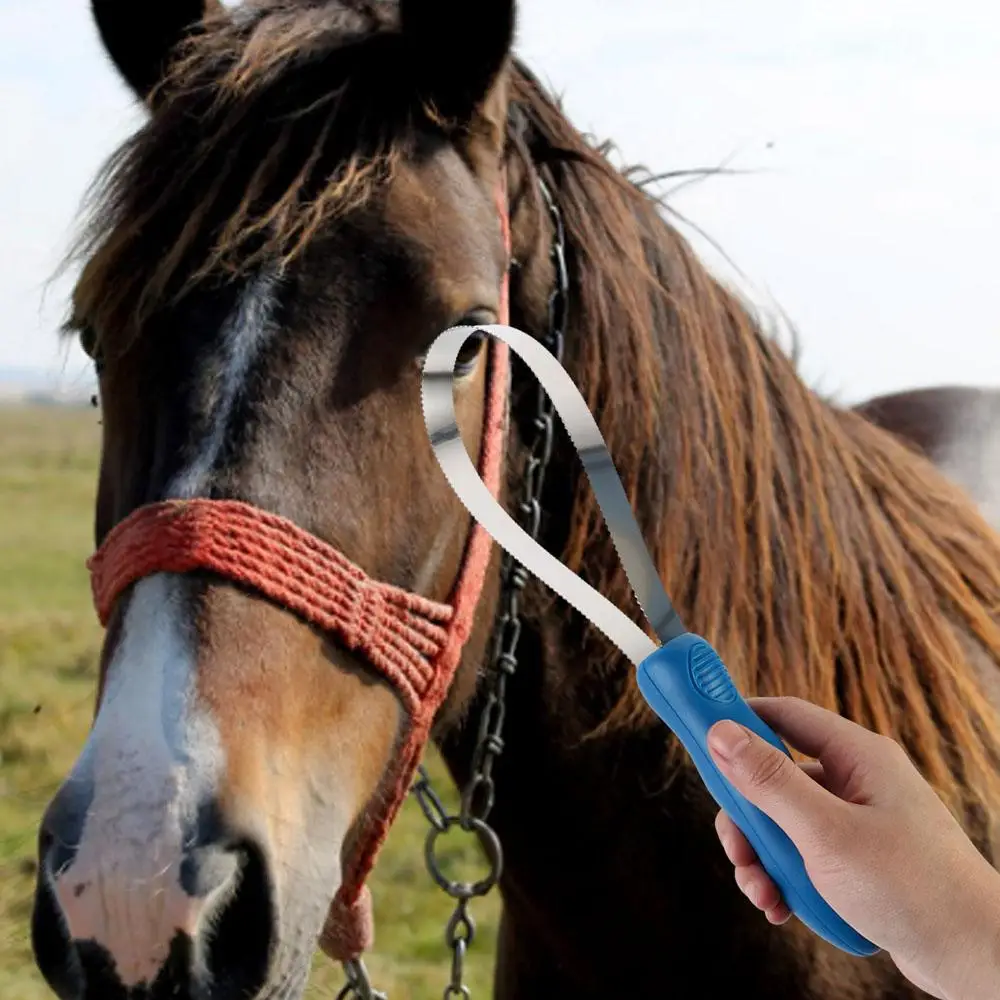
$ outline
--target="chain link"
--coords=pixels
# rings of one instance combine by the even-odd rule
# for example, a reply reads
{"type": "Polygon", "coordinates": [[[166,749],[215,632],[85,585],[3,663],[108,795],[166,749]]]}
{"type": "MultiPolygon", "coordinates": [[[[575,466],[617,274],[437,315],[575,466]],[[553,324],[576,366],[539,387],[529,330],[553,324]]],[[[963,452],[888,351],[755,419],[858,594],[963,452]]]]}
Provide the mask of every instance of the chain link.
{"type": "MultiPolygon", "coordinates": [[[[500,840],[487,820],[495,801],[494,764],[504,750],[503,733],[508,679],[517,671],[517,648],[522,629],[520,598],[530,576],[525,568],[504,552],[500,606],[492,646],[488,685],[471,764],[471,776],[461,795],[459,814],[450,814],[434,788],[428,772],[422,764],[411,790],[430,826],[425,844],[425,862],[433,880],[457,903],[445,929],[445,939],[452,956],[450,980],[443,993],[443,1000],[470,1000],[471,992],[465,981],[465,958],[475,936],[476,924],[469,910],[470,899],[485,896],[497,883],[502,873],[503,856],[500,840]],[[473,883],[453,880],[444,875],[436,853],[437,840],[457,827],[478,837],[490,868],[483,878],[473,883]]],[[[534,435],[525,462],[522,493],[517,512],[522,527],[536,540],[541,529],[543,480],[552,455],[554,432],[554,409],[542,387],[538,385],[536,410],[532,425],[534,435]]],[[[563,220],[549,187],[538,177],[540,190],[553,225],[552,260],[556,278],[548,304],[548,328],[542,343],[562,364],[567,320],[569,286],[563,220]]],[[[385,995],[373,990],[362,962],[345,965],[348,981],[336,1000],[386,1000],[385,995]]]]}
{"type": "Polygon", "coordinates": [[[387,994],[374,989],[371,982],[364,964],[360,959],[352,959],[343,965],[346,980],[345,984],[338,994],[336,1000],[388,1000],[387,994]]]}

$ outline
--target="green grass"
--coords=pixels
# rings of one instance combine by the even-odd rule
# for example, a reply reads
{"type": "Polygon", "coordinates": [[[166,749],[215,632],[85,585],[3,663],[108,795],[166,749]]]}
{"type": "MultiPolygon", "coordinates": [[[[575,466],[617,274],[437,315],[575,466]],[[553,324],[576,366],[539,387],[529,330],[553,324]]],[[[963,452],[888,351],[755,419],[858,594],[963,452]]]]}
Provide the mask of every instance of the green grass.
{"type": "MultiPolygon", "coordinates": [[[[0,996],[5,1000],[41,1000],[52,997],[34,968],[28,936],[34,868],[35,837],[40,813],[78,754],[90,722],[101,632],[92,611],[85,560],[91,549],[93,506],[100,433],[97,411],[0,407],[0,996]]],[[[448,898],[432,883],[423,866],[423,845],[427,824],[412,798],[403,807],[370,882],[375,901],[376,947],[366,959],[374,983],[394,1000],[442,996],[450,966],[442,932],[452,909],[448,898]]],[[[489,997],[499,906],[494,897],[472,904],[479,928],[467,962],[467,982],[476,998],[489,997]]],[[[317,954],[308,997],[333,998],[343,981],[340,968],[317,954]]],[[[442,855],[451,857],[458,871],[479,874],[478,849],[455,834],[455,842],[442,844],[442,855]]],[[[449,806],[458,800],[435,753],[426,761],[449,806]]]]}

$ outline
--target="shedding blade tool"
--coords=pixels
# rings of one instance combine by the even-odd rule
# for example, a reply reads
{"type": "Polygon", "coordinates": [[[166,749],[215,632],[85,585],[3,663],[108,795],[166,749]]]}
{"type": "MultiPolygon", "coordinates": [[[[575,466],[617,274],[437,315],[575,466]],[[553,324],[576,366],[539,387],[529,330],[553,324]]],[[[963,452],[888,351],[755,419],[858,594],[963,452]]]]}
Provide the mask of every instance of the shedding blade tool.
{"type": "Polygon", "coordinates": [[[847,924],[818,893],[793,842],[771,819],[742,796],[717,769],[707,749],[707,732],[718,720],[735,720],[788,755],[784,742],[753,711],[738,692],[721,658],[705,639],[686,630],[672,604],[650,556],[597,423],[571,378],[552,354],[529,335],[506,325],[452,327],[441,334],[428,352],[424,367],[422,393],[425,421],[435,454],[447,480],[470,513],[505,550],[600,629],[637,668],[638,686],[650,706],[683,744],[711,795],[745,835],[791,911],[822,938],[853,956],[870,956],[879,949],[847,924]],[[548,395],[579,454],[636,599],[659,640],[659,645],[623,612],[532,539],[497,502],[481,480],[458,432],[454,401],[454,371],[460,349],[470,336],[484,333],[502,341],[518,354],[548,395]]]}

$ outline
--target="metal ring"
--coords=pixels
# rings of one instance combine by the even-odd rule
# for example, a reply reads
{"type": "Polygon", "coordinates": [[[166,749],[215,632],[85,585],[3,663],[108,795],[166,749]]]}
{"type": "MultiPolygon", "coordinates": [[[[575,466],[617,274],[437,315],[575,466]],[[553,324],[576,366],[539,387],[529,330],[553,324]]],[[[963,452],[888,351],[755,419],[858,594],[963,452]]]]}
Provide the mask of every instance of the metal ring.
{"type": "Polygon", "coordinates": [[[502,849],[498,836],[488,824],[478,818],[470,817],[463,826],[458,817],[449,817],[443,830],[433,827],[429,830],[425,843],[425,857],[427,868],[438,886],[454,899],[468,899],[487,894],[498,881],[502,872],[502,849]],[[455,881],[447,878],[442,872],[435,854],[435,847],[438,837],[454,827],[460,827],[476,833],[490,863],[490,870],[484,878],[474,883],[455,881]]]}

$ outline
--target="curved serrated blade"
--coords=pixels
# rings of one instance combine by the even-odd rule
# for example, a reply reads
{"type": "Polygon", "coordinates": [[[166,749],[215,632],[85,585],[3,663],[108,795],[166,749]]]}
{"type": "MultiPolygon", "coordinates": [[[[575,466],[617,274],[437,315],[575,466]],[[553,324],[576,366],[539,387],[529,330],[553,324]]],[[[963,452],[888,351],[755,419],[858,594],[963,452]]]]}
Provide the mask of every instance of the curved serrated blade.
{"type": "Polygon", "coordinates": [[[485,333],[503,341],[522,358],[541,383],[577,449],[635,596],[658,637],[664,643],[685,631],[654,567],[600,430],[575,384],[554,356],[544,346],[520,330],[502,325],[452,327],[441,334],[429,350],[424,367],[422,394],[425,421],[435,454],[452,488],[475,519],[511,555],[594,624],[636,665],[658,647],[631,619],[536,542],[509,515],[486,488],[466,450],[458,430],[453,397],[454,369],[461,346],[475,333],[485,333]]]}

